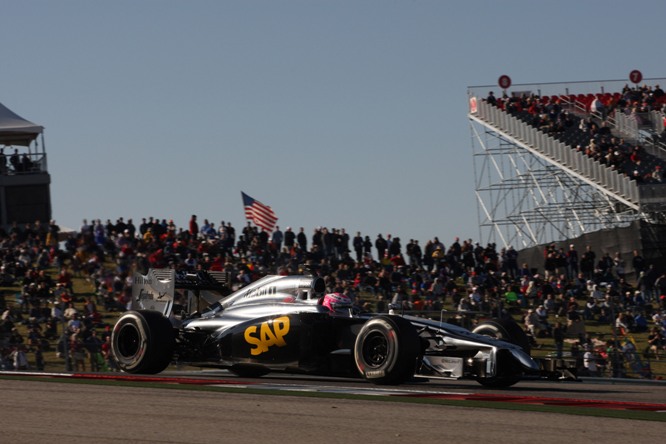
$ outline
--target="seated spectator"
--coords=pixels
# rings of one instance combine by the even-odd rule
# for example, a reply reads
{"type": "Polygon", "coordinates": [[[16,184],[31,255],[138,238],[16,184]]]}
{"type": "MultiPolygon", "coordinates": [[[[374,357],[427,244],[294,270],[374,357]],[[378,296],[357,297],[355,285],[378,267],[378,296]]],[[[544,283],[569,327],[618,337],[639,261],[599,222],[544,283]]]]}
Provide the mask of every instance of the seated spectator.
{"type": "Polygon", "coordinates": [[[646,178],[647,181],[654,183],[663,183],[664,178],[663,175],[662,168],[660,165],[656,165],[654,169],[646,178]]]}
{"type": "Polygon", "coordinates": [[[518,306],[519,304],[518,299],[518,295],[514,289],[510,288],[505,293],[505,301],[508,305],[513,306],[518,306]]]}
{"type": "Polygon", "coordinates": [[[67,323],[67,328],[68,332],[75,334],[80,332],[83,326],[82,322],[79,318],[78,313],[74,312],[72,316],[67,323]]]}
{"type": "Polygon", "coordinates": [[[643,313],[639,311],[634,317],[633,321],[633,325],[631,329],[632,333],[643,333],[648,331],[648,322],[643,313]]]}
{"type": "Polygon", "coordinates": [[[13,360],[13,364],[14,370],[20,371],[24,371],[29,369],[29,365],[28,360],[26,354],[26,347],[21,344],[15,347],[11,355],[13,360]]]}
{"type": "Polygon", "coordinates": [[[634,147],[629,157],[630,161],[635,165],[638,166],[642,163],[641,162],[642,151],[640,146],[634,146],[634,147]]]}
{"type": "Polygon", "coordinates": [[[539,305],[535,310],[534,313],[537,315],[541,329],[540,334],[546,334],[550,337],[550,331],[551,329],[548,320],[548,312],[543,305],[539,305]]]}
{"type": "Polygon", "coordinates": [[[599,308],[595,299],[591,297],[587,301],[585,305],[584,310],[583,316],[585,320],[594,320],[596,315],[600,312],[599,308]]]}
{"type": "Polygon", "coordinates": [[[536,312],[532,309],[528,309],[527,313],[524,318],[524,324],[527,329],[534,338],[540,337],[542,331],[546,330],[546,326],[540,321],[539,317],[536,312]]]}
{"type": "Polygon", "coordinates": [[[75,316],[73,315],[78,315],[78,311],[74,306],[71,302],[67,304],[66,308],[63,313],[65,320],[70,320],[75,316]]]}
{"type": "Polygon", "coordinates": [[[582,343],[585,339],[586,335],[586,329],[584,321],[580,316],[578,312],[577,305],[569,303],[567,311],[567,335],[571,337],[577,337],[582,343]]]}
{"type": "Polygon", "coordinates": [[[590,295],[593,300],[597,302],[602,301],[605,299],[606,295],[604,291],[598,286],[600,285],[595,284],[591,281],[588,281],[592,283],[592,288],[591,293],[590,295]]]}
{"type": "Polygon", "coordinates": [[[624,336],[628,334],[629,332],[629,326],[627,321],[627,317],[625,313],[622,312],[617,315],[615,322],[615,327],[617,334],[624,336]]]}
{"type": "Polygon", "coordinates": [[[647,338],[648,345],[645,351],[645,355],[646,354],[652,353],[657,361],[660,359],[660,354],[666,350],[666,340],[659,327],[655,326],[650,332],[647,338]]]}
{"type": "Polygon", "coordinates": [[[589,376],[595,377],[599,375],[598,372],[598,365],[597,367],[598,356],[595,352],[593,348],[590,344],[585,344],[585,352],[583,355],[583,369],[585,373],[589,376]]]}

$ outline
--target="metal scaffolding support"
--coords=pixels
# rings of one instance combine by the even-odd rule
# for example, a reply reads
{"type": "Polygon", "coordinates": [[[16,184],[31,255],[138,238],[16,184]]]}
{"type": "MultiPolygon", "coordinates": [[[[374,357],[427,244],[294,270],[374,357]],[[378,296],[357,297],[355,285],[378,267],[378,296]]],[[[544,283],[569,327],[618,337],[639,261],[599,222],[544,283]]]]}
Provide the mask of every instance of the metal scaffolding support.
{"type": "Polygon", "coordinates": [[[480,238],[483,242],[518,248],[525,248],[577,237],[583,234],[605,229],[623,227],[642,217],[640,213],[568,171],[516,143],[514,137],[508,137],[496,128],[477,119],[470,118],[474,163],[475,184],[480,232],[480,238]]]}

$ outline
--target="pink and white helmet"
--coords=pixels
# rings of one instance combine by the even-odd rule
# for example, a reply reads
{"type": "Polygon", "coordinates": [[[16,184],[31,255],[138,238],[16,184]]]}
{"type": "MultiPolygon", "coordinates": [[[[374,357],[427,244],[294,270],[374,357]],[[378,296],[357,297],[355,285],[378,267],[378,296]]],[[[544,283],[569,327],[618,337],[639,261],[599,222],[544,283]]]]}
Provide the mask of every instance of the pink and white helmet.
{"type": "Polygon", "coordinates": [[[352,307],[352,302],[350,298],[345,295],[341,293],[330,293],[325,295],[323,300],[322,305],[327,308],[331,311],[335,311],[338,309],[344,309],[352,307]]]}

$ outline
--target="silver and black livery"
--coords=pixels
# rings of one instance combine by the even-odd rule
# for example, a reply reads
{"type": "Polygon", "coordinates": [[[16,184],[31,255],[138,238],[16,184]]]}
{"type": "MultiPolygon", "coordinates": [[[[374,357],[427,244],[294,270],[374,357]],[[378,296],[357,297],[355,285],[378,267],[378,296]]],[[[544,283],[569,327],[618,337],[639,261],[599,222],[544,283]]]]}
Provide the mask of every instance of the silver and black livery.
{"type": "Polygon", "coordinates": [[[131,373],[155,374],[165,370],[171,362],[203,367],[226,368],[240,376],[258,377],[274,371],[321,375],[362,377],[377,384],[400,384],[416,376],[452,379],[473,379],[486,386],[505,387],[515,384],[526,374],[543,375],[542,365],[530,357],[527,339],[523,331],[512,321],[489,320],[481,323],[472,331],[447,323],[418,317],[358,312],[351,307],[341,307],[333,311],[320,305],[326,286],[321,278],[310,276],[267,276],[230,294],[225,274],[208,272],[181,275],[170,269],[150,269],[147,275],[134,274],[132,309],[123,314],[114,327],[112,337],[112,352],[122,370],[131,373]]]}

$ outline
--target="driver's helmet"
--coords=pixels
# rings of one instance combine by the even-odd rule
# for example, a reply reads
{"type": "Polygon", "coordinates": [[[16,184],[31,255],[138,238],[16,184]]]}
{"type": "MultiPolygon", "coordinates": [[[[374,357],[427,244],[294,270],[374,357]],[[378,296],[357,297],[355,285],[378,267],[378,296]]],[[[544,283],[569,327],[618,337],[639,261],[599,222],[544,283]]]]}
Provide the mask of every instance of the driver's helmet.
{"type": "Polygon", "coordinates": [[[323,300],[322,305],[327,308],[331,311],[335,311],[341,309],[347,309],[352,307],[352,300],[344,294],[340,293],[329,293],[324,296],[323,300]]]}

